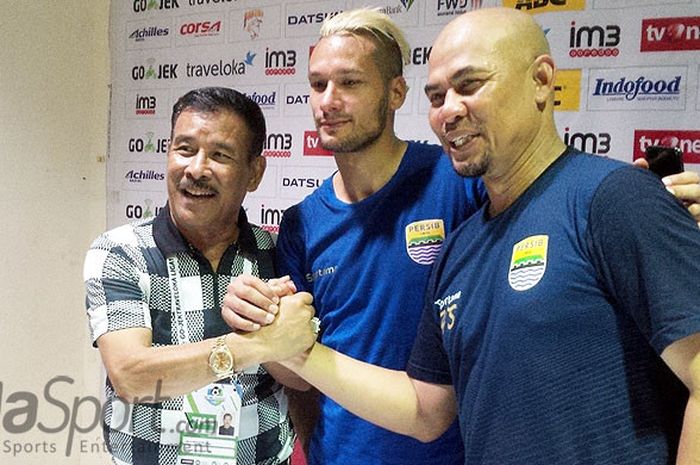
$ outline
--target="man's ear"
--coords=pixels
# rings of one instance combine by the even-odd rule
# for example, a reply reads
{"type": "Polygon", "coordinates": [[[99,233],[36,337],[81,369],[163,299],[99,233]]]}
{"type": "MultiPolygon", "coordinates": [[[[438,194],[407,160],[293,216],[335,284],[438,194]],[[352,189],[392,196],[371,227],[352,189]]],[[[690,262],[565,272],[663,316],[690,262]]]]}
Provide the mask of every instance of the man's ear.
{"type": "Polygon", "coordinates": [[[261,155],[257,155],[250,161],[251,167],[253,172],[247,186],[247,191],[251,192],[255,191],[258,187],[261,181],[265,171],[266,167],[266,158],[261,155]]]}
{"type": "Polygon", "coordinates": [[[538,105],[542,105],[546,103],[554,91],[555,80],[556,76],[556,68],[553,60],[550,56],[545,54],[537,57],[534,62],[533,65],[532,77],[535,85],[535,98],[538,105]]]}

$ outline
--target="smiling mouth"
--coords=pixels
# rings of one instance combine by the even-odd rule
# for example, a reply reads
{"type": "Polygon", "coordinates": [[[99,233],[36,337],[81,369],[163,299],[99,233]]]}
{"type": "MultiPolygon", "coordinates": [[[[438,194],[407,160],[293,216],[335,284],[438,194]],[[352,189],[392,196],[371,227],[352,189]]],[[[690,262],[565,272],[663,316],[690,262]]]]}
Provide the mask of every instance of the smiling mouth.
{"type": "Polygon", "coordinates": [[[455,148],[453,149],[458,149],[470,142],[477,136],[475,135],[465,135],[448,141],[450,147],[455,148]]]}
{"type": "Polygon", "coordinates": [[[209,190],[205,191],[194,190],[182,189],[181,191],[187,198],[202,199],[211,198],[215,196],[215,192],[209,190]]]}

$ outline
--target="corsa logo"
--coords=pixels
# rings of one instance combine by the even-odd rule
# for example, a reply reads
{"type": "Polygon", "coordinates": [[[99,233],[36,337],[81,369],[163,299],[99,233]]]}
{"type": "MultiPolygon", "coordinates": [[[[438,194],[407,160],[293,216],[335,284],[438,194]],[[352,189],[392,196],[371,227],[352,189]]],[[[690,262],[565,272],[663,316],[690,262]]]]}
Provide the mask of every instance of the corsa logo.
{"type": "Polygon", "coordinates": [[[578,111],[580,107],[581,81],[581,69],[575,69],[567,70],[557,70],[555,85],[555,96],[554,107],[555,111],[578,111]]]}
{"type": "Polygon", "coordinates": [[[642,21],[640,52],[675,51],[700,50],[700,16],[692,17],[662,18],[646,19],[642,21]]]}
{"type": "Polygon", "coordinates": [[[320,141],[320,137],[316,131],[304,131],[304,141],[303,156],[333,156],[332,152],[329,151],[322,148],[320,141]]]}
{"type": "Polygon", "coordinates": [[[504,0],[503,6],[513,8],[527,12],[534,13],[538,13],[573,10],[585,10],[586,3],[585,0],[504,0]]]}
{"type": "Polygon", "coordinates": [[[633,155],[634,159],[642,158],[647,147],[657,145],[673,147],[678,147],[683,153],[683,158],[686,163],[700,164],[700,130],[678,130],[670,129],[668,130],[635,130],[633,155]]]}

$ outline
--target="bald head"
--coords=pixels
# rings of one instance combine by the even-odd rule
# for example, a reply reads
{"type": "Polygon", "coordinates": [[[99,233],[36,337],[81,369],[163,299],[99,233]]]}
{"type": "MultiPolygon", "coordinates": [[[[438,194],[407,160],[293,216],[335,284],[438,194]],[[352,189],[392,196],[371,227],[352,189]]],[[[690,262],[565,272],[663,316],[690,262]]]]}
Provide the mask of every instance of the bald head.
{"type": "Polygon", "coordinates": [[[490,50],[504,58],[513,59],[522,59],[528,62],[540,55],[550,54],[549,46],[542,29],[534,20],[532,16],[519,10],[504,8],[486,8],[465,13],[452,21],[443,29],[434,43],[433,50],[449,45],[470,46],[477,46],[486,50],[490,50]]]}

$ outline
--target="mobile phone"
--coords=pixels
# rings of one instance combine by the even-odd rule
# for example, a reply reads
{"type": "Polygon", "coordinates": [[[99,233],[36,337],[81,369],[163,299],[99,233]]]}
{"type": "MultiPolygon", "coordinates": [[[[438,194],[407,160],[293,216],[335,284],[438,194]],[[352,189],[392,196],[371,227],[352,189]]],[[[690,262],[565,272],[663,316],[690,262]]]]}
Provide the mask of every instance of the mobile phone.
{"type": "Polygon", "coordinates": [[[651,171],[661,178],[673,174],[679,173],[684,171],[683,158],[682,160],[683,152],[677,147],[653,146],[648,146],[645,151],[645,157],[648,162],[650,171],[651,171]]]}

